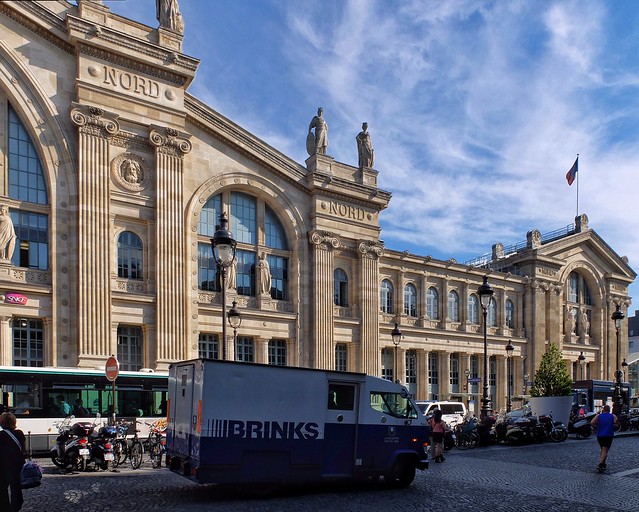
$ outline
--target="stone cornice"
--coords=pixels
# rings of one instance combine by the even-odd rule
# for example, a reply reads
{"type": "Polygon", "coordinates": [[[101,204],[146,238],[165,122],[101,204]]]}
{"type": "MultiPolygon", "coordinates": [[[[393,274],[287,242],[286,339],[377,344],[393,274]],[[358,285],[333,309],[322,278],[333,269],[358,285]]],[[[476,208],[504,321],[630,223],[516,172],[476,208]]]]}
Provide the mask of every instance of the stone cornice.
{"type": "Polygon", "coordinates": [[[222,142],[231,146],[237,151],[251,160],[261,165],[268,165],[272,168],[288,175],[293,183],[297,183],[305,177],[307,171],[303,167],[255,137],[192,96],[186,94],[184,102],[185,108],[193,117],[189,120],[195,123],[206,132],[222,142]]]}
{"type": "Polygon", "coordinates": [[[117,55],[105,50],[86,44],[80,43],[77,50],[82,54],[93,58],[97,58],[111,63],[126,69],[130,70],[154,77],[167,82],[175,84],[178,87],[183,87],[186,81],[184,77],[163,69],[138,62],[121,55],[117,55]]]}
{"type": "Polygon", "coordinates": [[[66,30],[64,25],[64,21],[53,13],[32,2],[19,2],[19,8],[29,13],[34,18],[43,20],[44,24],[49,25],[49,28],[34,21],[21,12],[16,11],[10,3],[0,2],[0,12],[23,26],[34,33],[70,54],[75,54],[75,47],[63,38],[53,33],[50,28],[56,28],[61,34],[65,34],[66,30]]]}

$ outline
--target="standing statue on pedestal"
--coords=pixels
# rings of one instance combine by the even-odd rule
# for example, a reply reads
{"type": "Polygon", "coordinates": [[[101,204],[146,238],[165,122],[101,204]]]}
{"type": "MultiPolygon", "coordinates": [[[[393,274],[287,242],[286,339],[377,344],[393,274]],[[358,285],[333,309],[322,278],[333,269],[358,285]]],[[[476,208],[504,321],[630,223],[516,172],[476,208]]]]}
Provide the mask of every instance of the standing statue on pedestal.
{"type": "Polygon", "coordinates": [[[367,131],[368,125],[365,121],[362,125],[362,130],[356,137],[358,152],[358,165],[360,169],[365,168],[373,168],[374,162],[374,149],[372,143],[370,134],[367,131]]]}
{"type": "Polygon", "coordinates": [[[157,18],[160,24],[160,27],[166,28],[176,33],[183,34],[184,30],[184,23],[179,8],[177,0],[156,0],[156,10],[157,18]]]}
{"type": "Polygon", "coordinates": [[[323,117],[323,109],[319,107],[316,116],[314,116],[309,126],[306,145],[308,154],[311,156],[315,154],[320,154],[325,155],[328,144],[328,127],[326,122],[323,117]],[[310,130],[315,129],[314,133],[310,130]]]}
{"type": "Polygon", "coordinates": [[[259,260],[257,265],[258,273],[258,294],[270,294],[271,288],[271,280],[270,267],[266,257],[265,253],[262,253],[259,260]]]}
{"type": "Polygon", "coordinates": [[[7,205],[0,205],[0,260],[11,260],[15,247],[16,236],[14,226],[9,214],[9,209],[7,205]]]}

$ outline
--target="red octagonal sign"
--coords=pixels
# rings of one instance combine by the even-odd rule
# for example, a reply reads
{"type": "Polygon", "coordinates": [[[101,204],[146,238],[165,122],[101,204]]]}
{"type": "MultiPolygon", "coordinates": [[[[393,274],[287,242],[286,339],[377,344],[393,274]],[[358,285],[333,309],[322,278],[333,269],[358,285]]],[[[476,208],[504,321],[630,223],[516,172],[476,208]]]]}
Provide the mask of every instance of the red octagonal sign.
{"type": "Polygon", "coordinates": [[[105,367],[106,378],[110,381],[115,381],[118,375],[119,371],[119,362],[114,356],[110,356],[107,360],[105,367]]]}

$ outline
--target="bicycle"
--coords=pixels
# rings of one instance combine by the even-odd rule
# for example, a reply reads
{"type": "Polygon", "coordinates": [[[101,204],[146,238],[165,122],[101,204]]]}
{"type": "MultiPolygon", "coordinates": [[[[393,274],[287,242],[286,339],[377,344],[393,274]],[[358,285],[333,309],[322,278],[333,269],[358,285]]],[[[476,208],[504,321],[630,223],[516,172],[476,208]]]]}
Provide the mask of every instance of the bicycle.
{"type": "Polygon", "coordinates": [[[132,469],[138,469],[142,462],[144,449],[143,444],[139,441],[138,434],[139,430],[134,427],[134,434],[130,442],[127,435],[132,423],[121,420],[117,426],[118,432],[118,436],[114,442],[115,466],[123,464],[128,458],[132,469]]]}
{"type": "Polygon", "coordinates": [[[151,423],[146,423],[149,427],[149,434],[147,438],[143,443],[143,447],[148,451],[150,460],[153,468],[159,468],[162,463],[162,458],[166,450],[166,433],[167,423],[165,419],[161,419],[151,423]]]}

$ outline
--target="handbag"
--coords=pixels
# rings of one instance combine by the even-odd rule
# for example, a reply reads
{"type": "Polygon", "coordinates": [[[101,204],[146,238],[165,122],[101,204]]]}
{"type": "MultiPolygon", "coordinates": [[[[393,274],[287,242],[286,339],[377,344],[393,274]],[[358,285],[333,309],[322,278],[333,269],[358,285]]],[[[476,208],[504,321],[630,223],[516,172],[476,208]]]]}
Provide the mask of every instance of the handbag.
{"type": "MultiPolygon", "coordinates": [[[[43,474],[42,468],[35,462],[30,459],[24,463],[20,473],[21,488],[26,489],[33,488],[41,485],[41,482],[43,474]]],[[[22,451],[22,447],[20,443],[10,430],[4,428],[4,431],[8,433],[19,447],[20,451],[22,451]]]]}

